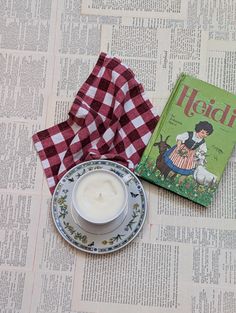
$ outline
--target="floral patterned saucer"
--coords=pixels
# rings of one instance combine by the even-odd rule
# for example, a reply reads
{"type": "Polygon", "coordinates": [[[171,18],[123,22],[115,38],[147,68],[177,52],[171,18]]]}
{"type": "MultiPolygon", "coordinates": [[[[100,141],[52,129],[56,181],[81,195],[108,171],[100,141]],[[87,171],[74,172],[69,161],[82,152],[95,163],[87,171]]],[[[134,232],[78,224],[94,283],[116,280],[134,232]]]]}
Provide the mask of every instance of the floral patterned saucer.
{"type": "Polygon", "coordinates": [[[125,246],[135,238],[141,229],[145,220],[147,208],[147,203],[144,190],[138,178],[127,168],[115,162],[106,160],[94,160],[79,164],[74,167],[65,174],[58,184],[54,192],[52,200],[52,214],[55,225],[62,237],[73,246],[78,249],[90,253],[101,254],[113,252],[118,250],[125,246]],[[127,182],[128,194],[128,207],[124,215],[121,219],[102,225],[95,225],[81,220],[74,212],[71,199],[73,186],[78,178],[89,171],[97,170],[98,169],[105,169],[114,172],[122,178],[129,175],[131,179],[127,182]]]}

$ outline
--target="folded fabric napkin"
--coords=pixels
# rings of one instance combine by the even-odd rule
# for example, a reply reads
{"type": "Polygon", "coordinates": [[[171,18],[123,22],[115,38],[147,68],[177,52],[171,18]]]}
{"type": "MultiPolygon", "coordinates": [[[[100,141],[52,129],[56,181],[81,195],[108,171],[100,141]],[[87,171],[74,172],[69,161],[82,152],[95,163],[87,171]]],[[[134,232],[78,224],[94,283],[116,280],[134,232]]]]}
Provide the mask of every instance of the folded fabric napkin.
{"type": "Polygon", "coordinates": [[[33,142],[41,160],[49,188],[52,194],[61,177],[71,168],[77,164],[86,161],[94,159],[109,159],[120,163],[133,170],[138,163],[153,131],[157,123],[159,117],[154,114],[151,103],[146,96],[142,86],[135,77],[133,72],[117,58],[109,56],[102,52],[92,72],[79,90],[75,99],[69,112],[69,118],[65,121],[33,135],[33,142]]]}

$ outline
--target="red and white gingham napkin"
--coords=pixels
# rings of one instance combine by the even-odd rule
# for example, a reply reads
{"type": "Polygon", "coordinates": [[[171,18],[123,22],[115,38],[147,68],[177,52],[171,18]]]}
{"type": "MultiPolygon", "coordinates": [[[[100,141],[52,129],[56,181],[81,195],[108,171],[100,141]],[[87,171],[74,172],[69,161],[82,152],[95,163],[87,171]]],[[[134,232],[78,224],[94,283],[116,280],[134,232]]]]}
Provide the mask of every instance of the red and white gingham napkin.
{"type": "Polygon", "coordinates": [[[152,105],[146,96],[142,86],[136,79],[132,71],[117,58],[101,53],[97,62],[92,72],[79,90],[70,110],[68,119],[64,122],[37,133],[32,137],[37,151],[41,160],[50,190],[53,194],[55,187],[62,176],[71,168],[77,164],[86,161],[94,159],[107,159],[119,162],[124,165],[133,170],[140,160],[142,154],[158,121],[159,117],[154,114],[152,110],[152,105]]]}

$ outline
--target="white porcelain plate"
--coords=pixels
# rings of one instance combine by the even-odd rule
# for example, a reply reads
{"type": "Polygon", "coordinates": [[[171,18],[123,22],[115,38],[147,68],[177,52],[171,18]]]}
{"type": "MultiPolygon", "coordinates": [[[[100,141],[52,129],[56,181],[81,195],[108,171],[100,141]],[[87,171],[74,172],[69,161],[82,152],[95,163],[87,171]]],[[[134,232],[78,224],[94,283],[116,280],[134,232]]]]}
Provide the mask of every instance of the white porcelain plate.
{"type": "Polygon", "coordinates": [[[95,160],[78,164],[66,173],[57,185],[52,198],[52,214],[56,227],[63,238],[73,246],[78,249],[89,253],[100,254],[108,253],[116,251],[125,246],[135,238],[141,229],[145,220],[147,208],[147,203],[145,193],[142,185],[138,178],[127,168],[115,162],[106,160],[95,160]],[[72,204],[72,190],[75,183],[78,178],[89,171],[97,170],[98,169],[105,169],[114,172],[122,178],[130,174],[132,178],[127,182],[128,196],[128,209],[121,219],[102,225],[95,225],[81,220],[74,211],[72,204]]]}

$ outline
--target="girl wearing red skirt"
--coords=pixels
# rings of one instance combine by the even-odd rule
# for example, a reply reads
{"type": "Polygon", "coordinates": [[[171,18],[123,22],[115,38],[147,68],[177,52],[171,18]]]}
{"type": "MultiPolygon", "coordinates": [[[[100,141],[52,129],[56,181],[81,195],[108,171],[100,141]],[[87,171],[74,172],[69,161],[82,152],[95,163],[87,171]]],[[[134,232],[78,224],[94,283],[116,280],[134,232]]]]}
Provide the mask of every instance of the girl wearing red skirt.
{"type": "Polygon", "coordinates": [[[197,151],[204,155],[207,151],[207,147],[204,139],[208,136],[213,132],[213,128],[211,124],[206,121],[202,121],[195,125],[195,131],[190,131],[177,135],[176,140],[177,144],[171,148],[167,150],[164,154],[164,160],[167,166],[175,173],[186,176],[192,175],[196,167],[196,153],[197,151]]]}

